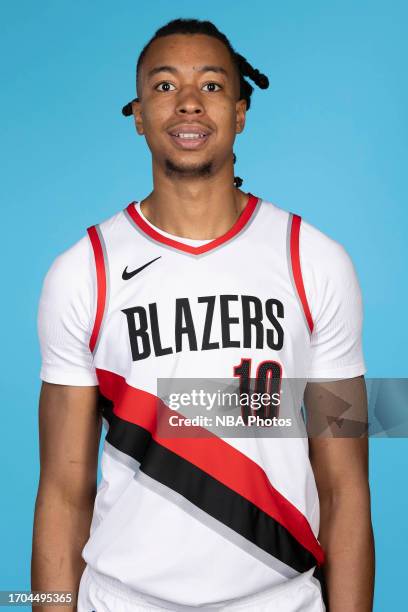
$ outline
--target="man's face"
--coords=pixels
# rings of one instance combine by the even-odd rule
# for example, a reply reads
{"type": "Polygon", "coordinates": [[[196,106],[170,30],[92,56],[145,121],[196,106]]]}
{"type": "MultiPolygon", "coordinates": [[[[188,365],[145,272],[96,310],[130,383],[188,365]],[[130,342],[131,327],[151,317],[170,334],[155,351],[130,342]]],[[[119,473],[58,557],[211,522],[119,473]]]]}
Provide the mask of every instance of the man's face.
{"type": "Polygon", "coordinates": [[[227,162],[231,163],[233,142],[236,134],[244,129],[246,102],[239,99],[239,78],[229,52],[223,43],[212,37],[200,34],[190,35],[178,34],[156,39],[148,49],[140,70],[138,86],[139,102],[133,103],[133,110],[137,131],[145,136],[153,157],[153,163],[166,171],[181,176],[198,176],[213,173],[227,162]]]}

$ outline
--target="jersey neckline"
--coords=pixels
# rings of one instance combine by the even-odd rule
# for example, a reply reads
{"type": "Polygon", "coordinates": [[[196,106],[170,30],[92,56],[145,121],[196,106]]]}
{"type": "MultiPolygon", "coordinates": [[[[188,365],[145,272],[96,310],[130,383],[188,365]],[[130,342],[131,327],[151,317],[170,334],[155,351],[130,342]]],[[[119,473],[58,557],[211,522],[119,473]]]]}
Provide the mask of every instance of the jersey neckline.
{"type": "Polygon", "coordinates": [[[245,207],[238,218],[230,229],[220,236],[206,243],[199,246],[190,245],[168,237],[156,230],[152,225],[148,224],[140,214],[136,207],[136,201],[132,201],[125,210],[138,228],[151,239],[166,245],[180,251],[198,255],[214,249],[235,237],[239,233],[243,230],[251,218],[258,202],[259,198],[249,193],[247,202],[245,207]]]}
{"type": "Polygon", "coordinates": [[[134,205],[136,210],[140,216],[152,229],[156,231],[160,234],[171,239],[182,243],[194,246],[199,246],[210,243],[212,239],[196,239],[184,238],[180,236],[172,234],[163,230],[159,228],[153,224],[145,217],[141,208],[141,201],[136,201],[134,205]]]}

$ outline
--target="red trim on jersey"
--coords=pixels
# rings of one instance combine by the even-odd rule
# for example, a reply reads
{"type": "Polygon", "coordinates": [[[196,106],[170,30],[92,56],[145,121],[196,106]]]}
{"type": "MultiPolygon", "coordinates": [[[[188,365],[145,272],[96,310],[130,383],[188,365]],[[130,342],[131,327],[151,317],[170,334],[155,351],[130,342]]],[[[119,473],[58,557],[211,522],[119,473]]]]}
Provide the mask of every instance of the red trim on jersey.
{"type": "Polygon", "coordinates": [[[238,450],[208,430],[202,427],[185,427],[186,434],[180,438],[180,426],[168,425],[170,416],[182,423],[183,415],[171,409],[156,396],[146,391],[130,386],[123,377],[105,370],[96,369],[101,393],[114,403],[113,412],[118,417],[148,430],[156,442],[183,458],[254,504],[286,528],[297,541],[314,556],[319,564],[324,563],[324,552],[315,536],[305,516],[289,501],[273,487],[262,467],[238,450]],[[160,431],[169,432],[167,437],[160,436],[160,431]]]}
{"type": "Polygon", "coordinates": [[[314,324],[307,299],[303,281],[300,261],[299,246],[299,239],[301,220],[301,216],[294,214],[292,218],[290,241],[290,246],[291,260],[293,275],[297,291],[302,304],[308,325],[311,333],[313,332],[314,324]]]}
{"type": "Polygon", "coordinates": [[[202,254],[215,248],[234,237],[247,223],[251,217],[258,201],[258,198],[249,193],[247,204],[237,220],[231,228],[224,234],[206,244],[198,246],[189,245],[167,237],[154,229],[142,218],[135,206],[135,202],[131,202],[126,208],[127,212],[142,231],[155,240],[172,247],[193,254],[202,254]]]}
{"type": "Polygon", "coordinates": [[[93,328],[89,343],[89,347],[92,353],[94,350],[102,322],[106,301],[106,289],[107,285],[106,280],[106,274],[103,251],[99,236],[95,226],[92,226],[87,229],[93,249],[95,261],[97,281],[97,303],[96,314],[93,328]]]}

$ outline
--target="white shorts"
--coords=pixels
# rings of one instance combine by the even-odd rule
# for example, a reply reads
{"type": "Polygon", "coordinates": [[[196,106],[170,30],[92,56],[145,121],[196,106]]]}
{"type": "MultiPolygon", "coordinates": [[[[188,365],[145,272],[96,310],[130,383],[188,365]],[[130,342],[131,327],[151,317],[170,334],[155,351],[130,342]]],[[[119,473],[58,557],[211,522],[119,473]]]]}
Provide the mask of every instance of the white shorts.
{"type": "Polygon", "coordinates": [[[123,586],[117,581],[96,572],[87,565],[81,578],[78,596],[77,612],[157,612],[169,610],[180,612],[248,612],[282,612],[326,612],[323,601],[320,587],[315,579],[299,582],[297,586],[293,584],[281,586],[257,595],[243,598],[238,601],[224,606],[195,607],[166,603],[164,607],[157,603],[151,602],[140,594],[123,586]]]}

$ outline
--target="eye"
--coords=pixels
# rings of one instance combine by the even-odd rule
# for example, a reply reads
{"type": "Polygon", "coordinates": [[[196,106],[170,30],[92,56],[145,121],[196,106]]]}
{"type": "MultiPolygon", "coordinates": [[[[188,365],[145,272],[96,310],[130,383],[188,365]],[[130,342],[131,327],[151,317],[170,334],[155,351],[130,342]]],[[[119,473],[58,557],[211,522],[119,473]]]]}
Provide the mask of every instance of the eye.
{"type": "Polygon", "coordinates": [[[214,82],[208,82],[210,83],[206,83],[203,87],[204,90],[208,92],[213,92],[221,90],[222,88],[220,85],[214,82]]]}
{"type": "Polygon", "coordinates": [[[173,91],[175,90],[175,86],[171,83],[166,81],[158,84],[155,88],[158,91],[164,92],[173,91]]]}

